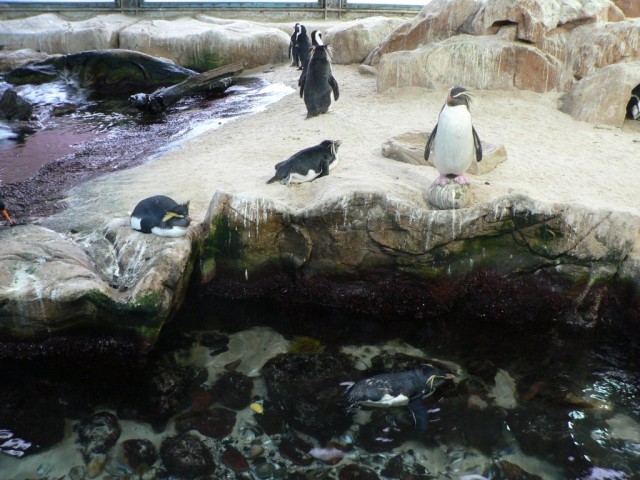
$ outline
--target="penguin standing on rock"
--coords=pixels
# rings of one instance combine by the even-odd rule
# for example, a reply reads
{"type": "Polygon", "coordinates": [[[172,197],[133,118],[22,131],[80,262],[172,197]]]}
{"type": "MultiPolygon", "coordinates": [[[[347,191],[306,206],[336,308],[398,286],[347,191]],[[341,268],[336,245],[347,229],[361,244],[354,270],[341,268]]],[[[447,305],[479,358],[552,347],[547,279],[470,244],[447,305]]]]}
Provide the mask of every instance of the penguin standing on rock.
{"type": "Polygon", "coordinates": [[[276,172],[274,176],[266,182],[269,184],[279,180],[282,184],[299,183],[308,182],[320,177],[328,175],[330,170],[334,168],[338,162],[338,149],[342,142],[339,140],[324,140],[318,145],[301,150],[289,158],[275,165],[276,172]]]}
{"type": "Polygon", "coordinates": [[[482,149],[480,140],[473,126],[469,106],[471,101],[469,92],[462,87],[456,86],[451,88],[445,104],[440,112],[438,121],[429,138],[424,153],[424,159],[428,160],[433,146],[433,162],[440,175],[434,182],[438,185],[444,185],[452,179],[461,185],[471,184],[464,174],[471,164],[475,155],[475,160],[479,162],[482,158],[482,149]]]}
{"type": "Polygon", "coordinates": [[[339,89],[338,84],[334,77],[332,72],[331,61],[327,47],[322,41],[321,36],[316,36],[317,46],[313,48],[309,59],[305,74],[300,77],[300,97],[304,99],[305,104],[307,108],[307,118],[319,115],[327,112],[331,103],[331,92],[333,92],[334,98],[337,101],[339,97],[339,89]]]}
{"type": "Polygon", "coordinates": [[[130,224],[133,229],[145,233],[153,233],[159,236],[174,237],[179,237],[186,234],[191,220],[188,213],[189,201],[183,204],[179,204],[169,197],[162,195],[157,195],[145,199],[139,202],[134,209],[131,215],[130,224]]]}
{"type": "Polygon", "coordinates": [[[11,218],[9,214],[6,209],[5,202],[4,204],[4,200],[1,195],[0,198],[0,212],[6,219],[10,227],[15,225],[15,223],[11,218]]]}

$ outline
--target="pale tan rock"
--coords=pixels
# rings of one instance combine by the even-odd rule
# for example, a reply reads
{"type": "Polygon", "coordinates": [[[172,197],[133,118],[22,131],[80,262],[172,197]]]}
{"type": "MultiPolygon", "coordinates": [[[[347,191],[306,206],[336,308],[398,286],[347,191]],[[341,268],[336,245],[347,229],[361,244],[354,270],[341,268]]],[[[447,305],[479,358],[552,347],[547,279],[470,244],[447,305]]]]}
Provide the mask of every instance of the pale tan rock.
{"type": "MultiPolygon", "coordinates": [[[[427,162],[424,158],[424,152],[427,140],[431,132],[418,131],[414,131],[393,137],[384,142],[382,146],[382,155],[388,158],[415,165],[427,165],[435,168],[432,155],[427,162]]],[[[480,175],[485,174],[493,170],[507,159],[507,154],[505,146],[501,144],[499,145],[482,140],[483,157],[480,162],[473,161],[467,172],[474,175],[480,175]]]]}
{"type": "Polygon", "coordinates": [[[373,49],[377,46],[400,25],[406,22],[400,18],[370,17],[335,26],[327,29],[323,36],[324,42],[332,48],[332,59],[334,63],[340,64],[361,63],[373,49]]]}
{"type": "Polygon", "coordinates": [[[184,17],[171,20],[149,20],[141,21],[123,30],[120,35],[120,47],[174,60],[177,64],[199,71],[206,71],[229,63],[240,62],[248,69],[267,64],[286,62],[290,38],[279,29],[262,26],[253,22],[239,21],[228,23],[206,22],[199,19],[184,17]]]}
{"type": "Polygon", "coordinates": [[[401,50],[411,50],[428,44],[432,42],[442,40],[461,33],[472,33],[471,21],[483,4],[485,0],[433,0],[427,4],[413,20],[404,22],[380,45],[367,56],[365,63],[369,65],[377,65],[384,54],[401,50]]]}
{"type": "Polygon", "coordinates": [[[623,12],[626,17],[631,18],[640,17],[640,3],[636,0],[613,0],[617,7],[623,12]]]}
{"type": "Polygon", "coordinates": [[[640,84],[640,61],[629,63],[623,63],[607,66],[586,77],[574,84],[563,100],[560,110],[569,114],[574,118],[596,124],[602,124],[620,126],[624,123],[626,114],[626,107],[633,89],[637,88],[640,84]]]}
{"type": "Polygon", "coordinates": [[[46,53],[40,52],[30,48],[14,50],[7,51],[5,50],[0,51],[0,72],[7,72],[27,64],[37,62],[44,60],[50,56],[46,53]]]}
{"type": "Polygon", "coordinates": [[[431,82],[483,89],[524,89],[539,92],[555,90],[560,66],[555,58],[542,52],[529,44],[504,40],[494,36],[481,36],[459,35],[412,51],[390,53],[384,56],[379,66],[377,87],[380,93],[392,87],[416,86],[429,87],[431,82]]]}
{"type": "Polygon", "coordinates": [[[55,14],[43,14],[22,19],[8,20],[3,20],[0,30],[0,45],[5,45],[7,49],[20,49],[29,48],[39,51],[54,54],[63,54],[76,53],[88,50],[119,48],[119,33],[127,26],[137,21],[136,18],[118,14],[100,15],[86,20],[76,21],[69,21],[55,14]]]}

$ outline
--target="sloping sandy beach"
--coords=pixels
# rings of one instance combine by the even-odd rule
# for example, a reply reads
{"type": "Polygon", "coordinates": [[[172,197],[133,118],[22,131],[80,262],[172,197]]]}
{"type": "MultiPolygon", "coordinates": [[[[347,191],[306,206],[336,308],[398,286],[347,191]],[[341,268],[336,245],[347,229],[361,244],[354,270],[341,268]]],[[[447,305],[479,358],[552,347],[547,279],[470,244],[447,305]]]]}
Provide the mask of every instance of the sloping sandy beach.
{"type": "MultiPolygon", "coordinates": [[[[190,200],[192,217],[202,222],[214,192],[221,190],[245,196],[270,199],[296,211],[351,191],[377,192],[429,209],[423,198],[424,189],[438,176],[432,167],[404,164],[381,156],[381,146],[388,138],[408,132],[432,130],[450,85],[439,85],[434,89],[412,87],[377,93],[375,76],[360,74],[356,65],[334,65],[334,75],[340,86],[340,99],[333,103],[328,114],[306,120],[306,109],[296,90],[299,71],[284,64],[249,71],[244,75],[258,75],[273,83],[282,83],[292,88],[292,93],[262,112],[236,120],[185,142],[182,146],[140,167],[106,176],[73,189],[69,195],[70,209],[43,222],[58,229],[74,227],[80,217],[92,223],[128,215],[138,201],[146,196],[162,193],[181,201],[190,200]],[[265,183],[273,174],[275,164],[301,149],[317,144],[324,139],[339,139],[343,142],[339,152],[340,164],[327,176],[310,183],[294,186],[265,183]]],[[[475,127],[482,140],[506,146],[508,160],[486,175],[471,176],[475,202],[485,202],[507,194],[525,194],[543,202],[577,203],[596,209],[617,210],[640,216],[639,185],[640,122],[627,121],[622,129],[594,125],[574,120],[557,109],[561,93],[542,94],[526,91],[474,91],[472,110],[475,127]]]]}

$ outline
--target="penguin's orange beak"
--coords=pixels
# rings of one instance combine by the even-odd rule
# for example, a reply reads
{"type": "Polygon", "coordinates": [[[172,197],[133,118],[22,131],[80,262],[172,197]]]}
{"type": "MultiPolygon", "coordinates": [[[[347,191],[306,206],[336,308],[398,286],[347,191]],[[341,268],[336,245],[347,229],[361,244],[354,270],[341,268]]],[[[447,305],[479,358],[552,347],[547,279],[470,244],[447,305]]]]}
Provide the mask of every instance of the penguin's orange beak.
{"type": "Polygon", "coordinates": [[[15,225],[15,223],[11,218],[8,213],[6,209],[2,209],[4,210],[0,210],[0,211],[7,220],[7,221],[11,226],[15,225]]]}

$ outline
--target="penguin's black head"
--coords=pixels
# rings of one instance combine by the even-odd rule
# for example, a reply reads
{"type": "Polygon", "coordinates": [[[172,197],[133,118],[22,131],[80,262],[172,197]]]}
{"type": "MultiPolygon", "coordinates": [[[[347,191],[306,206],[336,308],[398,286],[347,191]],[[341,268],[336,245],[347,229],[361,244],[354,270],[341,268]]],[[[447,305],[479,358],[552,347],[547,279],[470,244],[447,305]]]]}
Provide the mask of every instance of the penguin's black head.
{"type": "Polygon", "coordinates": [[[322,33],[317,30],[313,30],[311,36],[312,46],[315,47],[322,46],[325,44],[324,43],[322,39],[322,33]]]}
{"type": "Polygon", "coordinates": [[[190,225],[191,219],[188,212],[189,206],[189,202],[182,204],[177,204],[173,206],[169,209],[165,215],[162,220],[163,225],[167,228],[172,227],[186,227],[190,225]]]}
{"type": "Polygon", "coordinates": [[[467,90],[462,87],[458,86],[453,86],[450,90],[449,94],[447,98],[447,105],[452,107],[455,106],[465,105],[468,109],[471,102],[471,94],[467,90]]]}
{"type": "Polygon", "coordinates": [[[306,28],[304,25],[300,24],[299,23],[297,27],[298,31],[298,38],[306,36],[306,28]]]}
{"type": "Polygon", "coordinates": [[[342,142],[341,140],[323,140],[320,145],[325,148],[330,150],[333,154],[337,153],[338,149],[342,142]]]}

